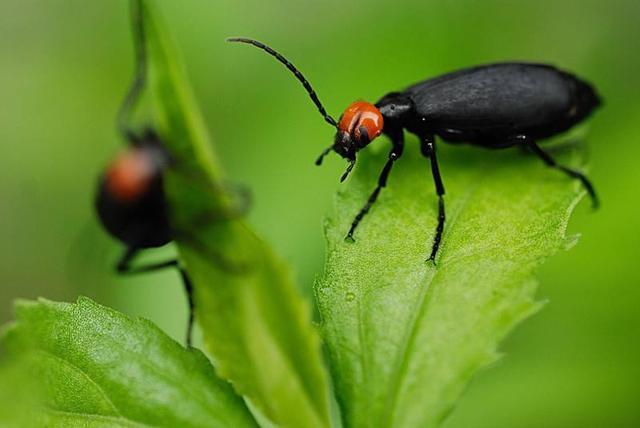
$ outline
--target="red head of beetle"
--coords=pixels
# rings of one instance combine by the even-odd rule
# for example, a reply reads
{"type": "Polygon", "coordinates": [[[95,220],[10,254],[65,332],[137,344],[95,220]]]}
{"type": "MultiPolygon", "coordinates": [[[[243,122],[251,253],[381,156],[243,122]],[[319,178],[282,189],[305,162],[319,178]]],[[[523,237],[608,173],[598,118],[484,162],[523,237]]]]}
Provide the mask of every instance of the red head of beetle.
{"type": "Polygon", "coordinates": [[[165,151],[155,143],[149,143],[129,148],[118,156],[107,169],[103,179],[106,192],[116,201],[123,204],[134,203],[142,199],[157,186],[157,182],[161,177],[162,171],[168,166],[169,160],[165,151]]]}
{"type": "Polygon", "coordinates": [[[373,104],[363,101],[356,101],[349,105],[342,115],[338,124],[338,130],[333,147],[334,150],[343,157],[351,160],[355,159],[356,152],[367,145],[382,133],[384,124],[382,113],[373,104]]]}
{"type": "Polygon", "coordinates": [[[105,179],[105,183],[108,193],[117,200],[124,203],[134,201],[140,198],[147,190],[156,172],[155,166],[145,151],[138,149],[133,149],[122,153],[109,167],[106,172],[105,179]]]}

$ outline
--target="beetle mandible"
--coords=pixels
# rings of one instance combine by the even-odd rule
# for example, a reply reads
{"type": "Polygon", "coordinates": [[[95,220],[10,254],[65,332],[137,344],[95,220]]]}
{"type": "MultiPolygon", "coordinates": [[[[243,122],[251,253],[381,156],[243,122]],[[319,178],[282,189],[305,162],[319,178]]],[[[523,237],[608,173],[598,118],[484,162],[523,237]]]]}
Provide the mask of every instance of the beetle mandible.
{"type": "Polygon", "coordinates": [[[363,101],[357,101],[348,106],[338,122],[328,114],[308,81],[294,65],[274,49],[254,39],[238,37],[226,40],[249,44],[267,52],[288,68],[302,84],[326,122],[336,129],[334,143],[323,151],[315,164],[320,165],[327,154],[334,151],[350,162],[340,181],[345,180],[355,164],[357,152],[383,133],[390,138],[392,146],[388,159],[379,177],[377,185],[364,206],[355,217],[345,239],[352,240],[356,228],[378,198],[380,191],[385,187],[393,165],[402,156],[404,145],[404,130],[416,135],[420,140],[421,152],[429,160],[438,200],[438,221],[429,260],[435,262],[445,223],[444,187],[436,155],[435,135],[446,142],[470,144],[493,149],[521,146],[529,149],[546,164],[580,181],[597,207],[598,201],[593,185],[583,173],[558,163],[538,145],[538,141],[566,131],[589,116],[601,102],[593,86],[572,74],[549,65],[517,62],[483,65],[452,72],[416,83],[402,91],[388,93],[374,104],[363,101]]]}

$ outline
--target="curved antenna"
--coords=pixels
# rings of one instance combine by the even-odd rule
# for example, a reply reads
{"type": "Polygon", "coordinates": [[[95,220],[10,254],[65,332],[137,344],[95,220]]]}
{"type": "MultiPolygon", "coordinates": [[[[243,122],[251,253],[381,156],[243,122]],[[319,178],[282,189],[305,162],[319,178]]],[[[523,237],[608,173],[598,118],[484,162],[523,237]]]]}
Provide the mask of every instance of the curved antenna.
{"type": "Polygon", "coordinates": [[[128,123],[129,117],[138,100],[146,80],[147,65],[146,44],[146,36],[144,24],[142,0],[132,0],[130,4],[131,22],[134,41],[135,61],[135,69],[134,78],[124,99],[119,109],[117,116],[117,128],[124,138],[131,140],[136,140],[134,132],[129,128],[128,123]]]}
{"type": "Polygon", "coordinates": [[[242,37],[235,37],[233,38],[227,38],[226,41],[231,42],[238,42],[252,45],[266,52],[274,57],[288,68],[302,84],[306,90],[326,122],[332,126],[337,128],[337,123],[326,111],[326,110],[320,101],[315,91],[310,84],[298,69],[282,55],[270,47],[256,40],[242,37]]]}

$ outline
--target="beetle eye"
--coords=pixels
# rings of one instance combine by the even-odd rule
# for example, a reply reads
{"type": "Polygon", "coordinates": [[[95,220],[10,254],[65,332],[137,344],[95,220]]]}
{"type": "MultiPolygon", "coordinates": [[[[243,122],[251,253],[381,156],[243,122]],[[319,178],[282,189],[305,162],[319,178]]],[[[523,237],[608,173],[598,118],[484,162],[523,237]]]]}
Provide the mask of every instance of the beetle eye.
{"type": "Polygon", "coordinates": [[[341,147],[349,145],[350,141],[351,141],[351,137],[349,133],[342,131],[338,131],[338,132],[335,137],[334,142],[335,148],[336,146],[336,151],[339,151],[341,147]]]}
{"type": "Polygon", "coordinates": [[[356,132],[356,140],[359,144],[363,146],[369,143],[370,141],[369,134],[366,126],[362,125],[360,126],[359,126],[356,132]]]}

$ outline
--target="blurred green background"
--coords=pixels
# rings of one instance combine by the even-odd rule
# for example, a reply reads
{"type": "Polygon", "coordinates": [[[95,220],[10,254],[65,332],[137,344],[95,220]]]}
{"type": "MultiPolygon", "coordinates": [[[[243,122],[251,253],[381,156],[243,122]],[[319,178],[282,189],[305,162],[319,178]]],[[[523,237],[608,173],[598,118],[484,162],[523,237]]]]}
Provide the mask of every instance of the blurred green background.
{"type": "MultiPolygon", "coordinates": [[[[327,210],[344,164],[333,157],[320,169],[312,161],[333,137],[296,81],[269,57],[247,47],[225,44],[224,37],[236,35],[252,36],[274,45],[303,70],[334,117],[354,98],[370,100],[424,78],[472,64],[503,60],[539,61],[557,64],[595,82],[606,103],[591,123],[588,139],[591,175],[601,195],[604,207],[595,214],[582,202],[571,221],[570,232],[583,234],[577,247],[553,257],[540,269],[540,298],[549,301],[544,310],[523,324],[501,347],[506,356],[498,365],[478,375],[445,426],[449,427],[640,427],[640,272],[636,255],[640,247],[640,175],[637,164],[640,154],[640,4],[639,0],[547,0],[529,1],[483,0],[395,1],[219,1],[159,1],[180,46],[205,117],[230,178],[250,185],[256,197],[250,220],[290,263],[307,295],[323,263],[322,217],[327,210]]],[[[122,248],[102,231],[94,218],[92,203],[97,174],[122,146],[114,129],[114,116],[133,69],[126,1],[0,0],[0,322],[10,320],[13,298],[45,296],[57,300],[72,300],[81,293],[129,314],[148,317],[181,341],[186,312],[179,280],[173,271],[125,279],[114,277],[112,266],[122,248]]],[[[158,259],[173,252],[169,247],[150,255],[158,259]]],[[[445,184],[448,167],[442,165],[445,184]]],[[[461,149],[441,146],[440,151],[461,149]]]]}

